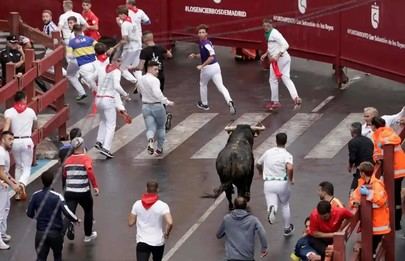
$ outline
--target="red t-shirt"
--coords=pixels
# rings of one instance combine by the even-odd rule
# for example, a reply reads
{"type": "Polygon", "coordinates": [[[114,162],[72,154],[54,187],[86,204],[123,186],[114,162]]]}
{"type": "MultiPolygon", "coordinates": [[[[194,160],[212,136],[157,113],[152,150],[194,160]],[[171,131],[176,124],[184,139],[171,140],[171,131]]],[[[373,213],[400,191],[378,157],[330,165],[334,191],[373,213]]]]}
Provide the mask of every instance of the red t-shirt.
{"type": "MultiPolygon", "coordinates": [[[[91,10],[87,12],[83,12],[82,14],[88,25],[92,26],[94,25],[98,25],[99,21],[98,17],[91,11],[91,10]]],[[[99,32],[96,30],[88,29],[84,31],[84,33],[85,35],[92,38],[97,41],[101,36],[99,32]]]]}
{"type": "Polygon", "coordinates": [[[326,233],[330,233],[337,232],[341,226],[344,219],[350,218],[354,216],[353,215],[348,209],[344,208],[332,208],[331,213],[330,219],[327,221],[322,220],[316,208],[311,212],[310,219],[309,234],[313,235],[312,234],[316,231],[326,233]]]}

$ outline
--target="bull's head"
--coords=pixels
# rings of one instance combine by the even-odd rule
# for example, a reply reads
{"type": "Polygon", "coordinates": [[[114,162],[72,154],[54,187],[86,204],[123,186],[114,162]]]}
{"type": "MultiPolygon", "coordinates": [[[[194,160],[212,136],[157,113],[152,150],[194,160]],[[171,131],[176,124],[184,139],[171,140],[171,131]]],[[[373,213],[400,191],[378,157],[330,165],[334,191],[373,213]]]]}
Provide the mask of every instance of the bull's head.
{"type": "MultiPolygon", "coordinates": [[[[260,122],[258,122],[258,123],[252,126],[250,126],[250,130],[251,129],[254,136],[257,137],[260,133],[262,131],[266,129],[264,125],[260,122]]],[[[230,126],[230,124],[229,124],[224,128],[227,133],[230,134],[238,127],[236,126],[230,126]]]]}

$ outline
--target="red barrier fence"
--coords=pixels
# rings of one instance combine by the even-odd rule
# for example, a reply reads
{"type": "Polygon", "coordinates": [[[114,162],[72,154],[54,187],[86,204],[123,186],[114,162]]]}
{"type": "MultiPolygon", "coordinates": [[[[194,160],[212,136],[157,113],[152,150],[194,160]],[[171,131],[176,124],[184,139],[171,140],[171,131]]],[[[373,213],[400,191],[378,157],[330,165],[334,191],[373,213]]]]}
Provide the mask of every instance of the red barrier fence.
{"type": "Polygon", "coordinates": [[[9,20],[0,20],[0,31],[8,31],[14,34],[23,35],[28,37],[36,42],[55,50],[41,60],[35,60],[35,52],[31,49],[24,50],[25,54],[25,73],[22,75],[15,75],[15,64],[6,64],[7,75],[6,76],[7,83],[0,88],[0,104],[4,104],[8,107],[12,104],[11,100],[17,91],[22,90],[26,93],[29,105],[37,114],[41,113],[51,105],[55,110],[56,114],[45,123],[45,125],[35,131],[32,136],[35,144],[40,143],[44,138],[48,137],[57,129],[59,137],[66,137],[66,123],[69,117],[69,109],[64,100],[64,94],[67,89],[67,81],[62,74],[62,62],[64,58],[64,47],[58,43],[59,33],[55,33],[52,39],[46,35],[22,22],[18,13],[10,13],[9,20]],[[54,67],[53,85],[48,91],[43,94],[36,91],[34,84],[35,79],[44,75],[48,69],[54,67]]]}

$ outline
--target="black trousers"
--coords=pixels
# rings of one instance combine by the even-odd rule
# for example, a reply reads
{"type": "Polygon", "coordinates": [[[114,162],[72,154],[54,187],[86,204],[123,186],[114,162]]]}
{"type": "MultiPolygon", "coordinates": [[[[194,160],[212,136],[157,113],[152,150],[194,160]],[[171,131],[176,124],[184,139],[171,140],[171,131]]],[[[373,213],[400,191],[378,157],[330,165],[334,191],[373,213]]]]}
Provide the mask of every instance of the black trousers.
{"type": "Polygon", "coordinates": [[[153,257],[153,261],[161,261],[163,257],[164,249],[164,245],[160,246],[151,246],[145,243],[141,242],[137,244],[136,251],[137,257],[137,261],[149,261],[149,260],[151,253],[153,257]]]}
{"type": "Polygon", "coordinates": [[[55,261],[60,261],[62,260],[63,238],[64,236],[62,231],[49,231],[46,235],[46,233],[42,231],[38,231],[36,232],[35,241],[35,247],[37,254],[37,261],[46,261],[49,253],[50,249],[52,249],[55,261]]]}
{"type": "MultiPolygon", "coordinates": [[[[76,212],[77,207],[78,203],[83,209],[84,213],[84,228],[85,236],[89,236],[92,234],[93,218],[93,199],[90,191],[81,193],[73,192],[65,192],[65,199],[66,203],[70,210],[72,210],[75,214],[76,212]]],[[[70,221],[66,219],[65,220],[65,228],[67,228],[67,225],[70,221]]]]}
{"type": "Polygon", "coordinates": [[[360,178],[360,174],[358,170],[357,169],[356,173],[352,174],[353,175],[353,179],[351,185],[350,190],[353,191],[358,187],[358,179],[360,178]]]}
{"type": "Polygon", "coordinates": [[[333,243],[333,239],[329,238],[317,238],[310,236],[309,237],[309,243],[312,248],[323,258],[325,257],[325,251],[328,245],[334,244],[333,243]]]}
{"type": "Polygon", "coordinates": [[[394,191],[395,205],[395,230],[401,230],[401,226],[402,210],[402,203],[401,196],[402,182],[403,178],[399,178],[395,179],[394,191]]]}
{"type": "Polygon", "coordinates": [[[376,252],[377,247],[381,240],[383,235],[373,235],[372,240],[373,254],[377,253],[376,252]]]}

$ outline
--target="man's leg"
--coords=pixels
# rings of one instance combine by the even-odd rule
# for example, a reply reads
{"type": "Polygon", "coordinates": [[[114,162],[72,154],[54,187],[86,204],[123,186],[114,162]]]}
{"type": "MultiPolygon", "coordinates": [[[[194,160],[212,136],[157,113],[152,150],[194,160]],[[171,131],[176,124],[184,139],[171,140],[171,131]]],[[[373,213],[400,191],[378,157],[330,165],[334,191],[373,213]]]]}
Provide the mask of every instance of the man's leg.
{"type": "Polygon", "coordinates": [[[221,70],[218,63],[212,65],[210,65],[214,67],[212,68],[213,72],[213,76],[212,79],[218,90],[223,96],[227,104],[232,100],[229,93],[228,89],[224,86],[222,77],[221,70]]]}
{"type": "Polygon", "coordinates": [[[209,81],[211,78],[210,72],[209,72],[208,68],[203,68],[200,73],[200,101],[201,101],[203,105],[208,105],[208,100],[207,96],[208,96],[207,90],[207,86],[209,81]]]}
{"type": "Polygon", "coordinates": [[[23,183],[25,187],[28,183],[29,178],[31,174],[31,166],[33,161],[33,157],[34,151],[33,152],[34,145],[32,140],[30,139],[23,139],[23,143],[24,147],[22,148],[21,155],[21,160],[22,174],[19,180],[18,181],[22,183],[23,183]]]}
{"type": "Polygon", "coordinates": [[[79,74],[79,67],[76,63],[72,62],[69,62],[67,68],[66,77],[74,88],[75,88],[78,93],[78,96],[82,96],[86,94],[86,93],[78,78],[79,74]]]}
{"type": "Polygon", "coordinates": [[[333,239],[325,239],[317,238],[310,236],[308,236],[309,243],[312,248],[315,249],[316,252],[324,258],[325,256],[325,251],[328,245],[334,244],[333,243],[333,239]]]}
{"type": "Polygon", "coordinates": [[[294,100],[299,97],[295,86],[293,82],[290,77],[290,71],[291,59],[289,55],[288,54],[284,54],[278,61],[278,64],[282,73],[282,77],[281,78],[284,84],[287,88],[289,92],[292,99],[294,100]]]}
{"type": "Polygon", "coordinates": [[[157,149],[161,151],[163,151],[163,147],[165,139],[166,129],[165,131],[166,116],[166,112],[162,104],[158,104],[154,106],[153,114],[155,119],[156,124],[157,144],[157,149]]]}
{"type": "Polygon", "coordinates": [[[265,181],[264,184],[264,191],[267,208],[267,217],[270,224],[274,224],[276,217],[276,213],[278,209],[278,197],[277,195],[274,187],[275,181],[265,181]]]}
{"type": "Polygon", "coordinates": [[[290,198],[290,189],[287,181],[279,181],[279,185],[281,190],[278,194],[278,198],[280,202],[281,206],[282,216],[283,214],[284,225],[284,229],[286,229],[290,228],[291,224],[291,217],[289,200],[290,198]]]}
{"type": "MultiPolygon", "coordinates": [[[[78,202],[76,198],[76,193],[69,192],[65,192],[65,196],[64,194],[66,204],[70,210],[74,213],[76,213],[76,209],[78,204],[78,202]]],[[[65,233],[68,228],[69,223],[71,223],[71,221],[67,218],[65,216],[64,221],[64,233],[62,234],[66,234],[65,233]]]]}
{"type": "Polygon", "coordinates": [[[19,181],[23,174],[23,166],[22,162],[24,146],[23,141],[22,139],[15,139],[15,140],[12,147],[12,152],[15,162],[15,180],[18,181],[19,181]]]}
{"type": "Polygon", "coordinates": [[[146,132],[147,140],[154,139],[157,127],[152,112],[152,104],[143,104],[143,115],[145,123],[146,128],[146,132]]]}
{"type": "Polygon", "coordinates": [[[0,187],[0,235],[2,234],[6,234],[7,228],[7,220],[10,209],[10,200],[8,194],[8,189],[3,189],[5,188],[0,187]]]}
{"type": "Polygon", "coordinates": [[[271,93],[271,102],[275,103],[279,103],[279,83],[277,78],[273,70],[271,68],[270,70],[269,81],[271,93]]]}
{"type": "Polygon", "coordinates": [[[96,68],[94,64],[95,63],[88,63],[81,66],[80,67],[79,73],[89,85],[88,87],[93,91],[95,91],[97,90],[97,86],[94,75],[96,72],[96,68]]]}
{"type": "Polygon", "coordinates": [[[152,247],[152,251],[153,261],[161,261],[163,257],[164,249],[164,245],[160,246],[154,246],[152,247]]]}
{"type": "Polygon", "coordinates": [[[137,243],[136,251],[137,261],[149,261],[149,258],[151,254],[151,251],[150,246],[144,243],[140,242],[141,243],[137,243]]]}
{"type": "Polygon", "coordinates": [[[90,191],[83,193],[81,193],[79,201],[79,203],[83,209],[84,213],[84,226],[85,236],[91,236],[93,227],[93,199],[90,191]]]}
{"type": "Polygon", "coordinates": [[[105,108],[102,113],[104,114],[104,118],[106,119],[105,126],[105,132],[106,130],[105,137],[103,143],[103,148],[104,148],[110,152],[111,148],[115,131],[116,125],[116,115],[117,115],[114,102],[114,99],[106,98],[104,98],[106,104],[105,108]]]}
{"type": "Polygon", "coordinates": [[[101,143],[103,145],[105,139],[106,129],[106,119],[104,110],[105,110],[104,104],[102,100],[106,98],[96,98],[96,102],[97,110],[100,116],[100,121],[98,130],[97,137],[96,141],[101,143]]]}
{"type": "Polygon", "coordinates": [[[137,82],[137,80],[133,74],[129,72],[128,68],[132,66],[136,58],[136,51],[128,50],[129,49],[124,49],[122,53],[121,60],[121,66],[120,68],[122,72],[122,77],[126,79],[128,81],[134,84],[138,83],[137,82]]]}
{"type": "Polygon", "coordinates": [[[403,178],[396,178],[395,181],[394,187],[395,186],[394,192],[395,204],[395,230],[401,230],[401,226],[402,210],[401,192],[402,186],[402,182],[403,178]]]}
{"type": "Polygon", "coordinates": [[[47,239],[49,243],[51,249],[52,249],[54,257],[54,261],[61,261],[62,259],[63,240],[63,233],[61,232],[50,232],[47,239]]]}
{"type": "Polygon", "coordinates": [[[48,243],[47,236],[44,232],[37,231],[36,233],[35,240],[35,248],[37,255],[37,261],[46,261],[49,253],[50,247],[48,243]]]}

